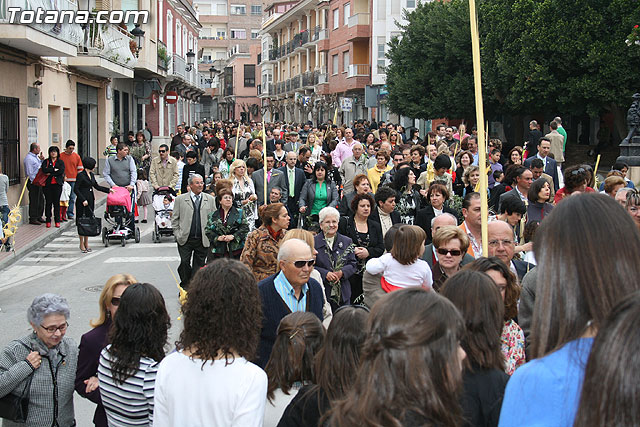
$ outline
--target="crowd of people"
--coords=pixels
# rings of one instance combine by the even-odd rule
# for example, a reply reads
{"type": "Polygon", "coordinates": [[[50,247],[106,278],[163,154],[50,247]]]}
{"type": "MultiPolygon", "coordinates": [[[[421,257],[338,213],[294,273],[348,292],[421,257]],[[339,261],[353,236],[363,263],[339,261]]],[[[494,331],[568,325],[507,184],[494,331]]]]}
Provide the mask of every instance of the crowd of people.
{"type": "Polygon", "coordinates": [[[632,325],[640,312],[640,263],[640,193],[625,176],[629,166],[617,163],[601,184],[588,164],[567,165],[561,122],[557,117],[544,137],[532,121],[528,141],[502,156],[502,141],[489,140],[486,165],[480,165],[475,132],[440,125],[424,139],[393,124],[357,122],[351,127],[249,123],[242,125],[208,122],[194,128],[179,127],[170,147],[161,144],[157,157],[146,157],[151,188],[180,186],[171,220],[180,258],[180,284],[188,293],[182,308],[181,335],[175,346],[166,343],[171,321],[159,290],[126,274],[109,278],[99,299],[100,316],[78,346],[65,336],[70,307],[63,297],[49,293],[36,298],[27,311],[33,333],[12,342],[0,354],[0,397],[32,387],[27,425],[73,425],[73,390],[97,404],[94,425],[237,426],[419,426],[640,425],[640,415],[633,404],[637,388],[627,371],[638,365],[633,350],[637,347],[632,325]],[[488,222],[487,256],[483,256],[482,222],[488,222]],[[479,193],[481,175],[491,177],[487,195],[479,193]],[[485,196],[492,211],[483,219],[480,204],[485,196]]]}

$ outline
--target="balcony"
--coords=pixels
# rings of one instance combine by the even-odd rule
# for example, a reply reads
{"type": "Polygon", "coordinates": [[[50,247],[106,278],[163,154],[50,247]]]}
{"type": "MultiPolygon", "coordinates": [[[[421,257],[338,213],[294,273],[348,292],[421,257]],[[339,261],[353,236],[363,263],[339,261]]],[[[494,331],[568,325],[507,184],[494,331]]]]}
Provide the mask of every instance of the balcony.
{"type": "Polygon", "coordinates": [[[170,60],[167,51],[166,45],[162,41],[157,41],[158,44],[157,49],[157,56],[158,56],[157,60],[158,68],[166,73],[170,60]]]}
{"type": "Polygon", "coordinates": [[[285,90],[286,92],[290,92],[292,90],[291,79],[287,79],[285,85],[285,90]]]}
{"type": "Polygon", "coordinates": [[[318,85],[323,84],[327,84],[328,82],[328,75],[325,71],[322,71],[318,72],[318,78],[316,84],[318,85]]]}
{"type": "Polygon", "coordinates": [[[347,77],[349,78],[354,77],[369,77],[370,75],[370,65],[368,64],[351,64],[348,69],[348,73],[347,77]]]}
{"type": "Polygon", "coordinates": [[[134,74],[133,68],[138,61],[131,50],[132,35],[127,31],[117,25],[92,23],[86,26],[83,43],[79,44],[77,56],[68,59],[69,65],[87,73],[107,78],[133,78],[134,74]]]}
{"type": "Polygon", "coordinates": [[[283,13],[273,13],[269,15],[263,14],[262,17],[262,23],[261,28],[264,28],[272,23],[279,18],[282,14],[283,13]]]}
{"type": "MultiPolygon", "coordinates": [[[[15,7],[25,10],[52,10],[51,3],[47,0],[5,0],[0,3],[0,43],[39,56],[73,57],[77,55],[77,47],[83,43],[83,30],[79,24],[28,24],[24,25],[16,24],[10,22],[11,15],[8,9],[15,7]]],[[[58,0],[56,9],[63,11],[68,10],[76,12],[78,8],[77,3],[66,0],[58,0]]],[[[20,13],[15,13],[14,22],[20,20],[20,13]]]]}
{"type": "Polygon", "coordinates": [[[304,45],[308,43],[309,39],[309,34],[308,30],[304,30],[303,32],[299,33],[294,36],[292,42],[294,52],[295,50],[303,48],[304,45]]]}
{"type": "Polygon", "coordinates": [[[185,59],[176,54],[173,54],[173,58],[172,65],[169,71],[170,75],[182,78],[182,79],[186,79],[186,64],[185,59]]]}
{"type": "Polygon", "coordinates": [[[361,39],[370,38],[370,17],[369,13],[359,13],[354,15],[353,15],[348,18],[348,31],[347,40],[350,41],[361,39]]]}
{"type": "Polygon", "coordinates": [[[301,78],[301,77],[299,74],[291,79],[291,90],[295,90],[300,88],[301,78]]]}
{"type": "Polygon", "coordinates": [[[208,36],[206,37],[200,37],[198,40],[198,48],[227,48],[229,45],[229,39],[222,37],[208,36]]]}

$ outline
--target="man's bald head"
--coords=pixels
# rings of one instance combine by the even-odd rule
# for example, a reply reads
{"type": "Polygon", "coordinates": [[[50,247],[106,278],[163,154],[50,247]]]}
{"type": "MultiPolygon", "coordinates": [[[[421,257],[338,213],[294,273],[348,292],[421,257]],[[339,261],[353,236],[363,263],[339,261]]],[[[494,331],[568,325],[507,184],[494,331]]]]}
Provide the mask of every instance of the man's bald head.
{"type": "Polygon", "coordinates": [[[488,255],[499,257],[508,267],[514,255],[515,249],[514,234],[512,226],[504,221],[497,220],[489,223],[488,226],[488,255]]]}
{"type": "Polygon", "coordinates": [[[444,213],[432,219],[431,224],[432,235],[435,235],[435,232],[440,228],[446,226],[458,226],[456,217],[448,213],[444,213]]]}

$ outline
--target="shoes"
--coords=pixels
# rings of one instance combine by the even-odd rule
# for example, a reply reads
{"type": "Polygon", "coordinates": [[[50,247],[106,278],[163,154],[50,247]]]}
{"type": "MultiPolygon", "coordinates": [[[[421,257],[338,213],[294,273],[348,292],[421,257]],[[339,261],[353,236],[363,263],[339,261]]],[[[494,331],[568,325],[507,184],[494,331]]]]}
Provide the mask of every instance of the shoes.
{"type": "Polygon", "coordinates": [[[46,228],[51,228],[51,222],[46,222],[46,228]]]}
{"type": "Polygon", "coordinates": [[[87,252],[92,252],[92,249],[90,248],[86,248],[87,252]]]}
{"type": "Polygon", "coordinates": [[[144,219],[140,222],[145,223],[147,223],[147,221],[148,220],[144,219]]]}
{"type": "Polygon", "coordinates": [[[134,221],[136,224],[140,222],[139,221],[138,219],[134,219],[136,220],[134,221]]]}
{"type": "Polygon", "coordinates": [[[29,220],[29,224],[36,225],[41,225],[42,223],[40,221],[36,220],[29,220]]]}
{"type": "Polygon", "coordinates": [[[74,219],[74,214],[67,214],[66,219],[69,220],[74,219]]]}
{"type": "Polygon", "coordinates": [[[42,218],[38,218],[37,221],[40,223],[46,223],[46,220],[45,219],[41,217],[42,218]]]}
{"type": "Polygon", "coordinates": [[[81,253],[86,253],[89,252],[85,249],[81,249],[81,253]]]}
{"type": "Polygon", "coordinates": [[[55,225],[56,228],[60,228],[61,225],[60,222],[56,222],[55,225]]]}

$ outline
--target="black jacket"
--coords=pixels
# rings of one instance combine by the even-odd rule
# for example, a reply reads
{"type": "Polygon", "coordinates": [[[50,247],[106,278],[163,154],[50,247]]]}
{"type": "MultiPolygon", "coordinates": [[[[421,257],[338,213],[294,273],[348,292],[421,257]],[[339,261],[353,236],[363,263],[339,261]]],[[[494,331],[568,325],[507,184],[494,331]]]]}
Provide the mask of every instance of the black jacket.
{"type": "Polygon", "coordinates": [[[84,206],[82,205],[85,200],[89,203],[87,207],[93,210],[94,208],[94,203],[95,199],[93,191],[94,188],[102,192],[108,193],[110,189],[107,187],[102,186],[98,184],[93,173],[83,170],[77,174],[76,183],[74,187],[74,192],[77,196],[76,201],[77,215],[81,217],[80,211],[84,211],[84,206]]]}
{"type": "Polygon", "coordinates": [[[187,192],[188,179],[191,173],[201,175],[204,180],[205,174],[204,166],[197,162],[192,165],[185,164],[183,168],[182,177],[181,191],[183,194],[187,192]]]}
{"type": "Polygon", "coordinates": [[[505,388],[509,377],[505,372],[495,369],[490,370],[474,367],[473,371],[465,369],[463,373],[463,393],[461,399],[461,403],[466,426],[482,427],[497,426],[499,418],[505,388]]]}
{"type": "MultiPolygon", "coordinates": [[[[423,209],[421,209],[417,212],[416,217],[414,224],[421,227],[425,231],[427,235],[427,239],[425,245],[431,243],[433,238],[431,228],[431,222],[435,215],[434,208],[430,205],[429,205],[423,209]]],[[[443,207],[443,213],[448,213],[452,215],[457,218],[457,212],[445,205],[443,207]]]]}
{"type": "MultiPolygon", "coordinates": [[[[369,217],[369,219],[370,219],[378,223],[380,223],[380,217],[378,212],[378,208],[374,207],[369,217]]],[[[396,224],[401,222],[400,214],[397,211],[393,210],[390,215],[392,223],[392,224],[396,224]]]]}
{"type": "Polygon", "coordinates": [[[60,185],[61,187],[64,183],[65,171],[65,164],[59,157],[55,162],[51,162],[50,158],[46,158],[42,163],[41,168],[42,172],[48,175],[45,185],[47,186],[51,185],[54,177],[57,183],[52,185],[60,185]]]}
{"type": "MultiPolygon", "coordinates": [[[[369,244],[366,248],[369,252],[369,256],[366,260],[379,257],[385,252],[384,243],[382,233],[382,229],[380,223],[375,221],[369,217],[367,221],[369,240],[369,244]]],[[[352,216],[346,217],[342,216],[340,220],[339,228],[338,232],[350,238],[355,242],[357,241],[357,231],[354,219],[352,216]]]]}

